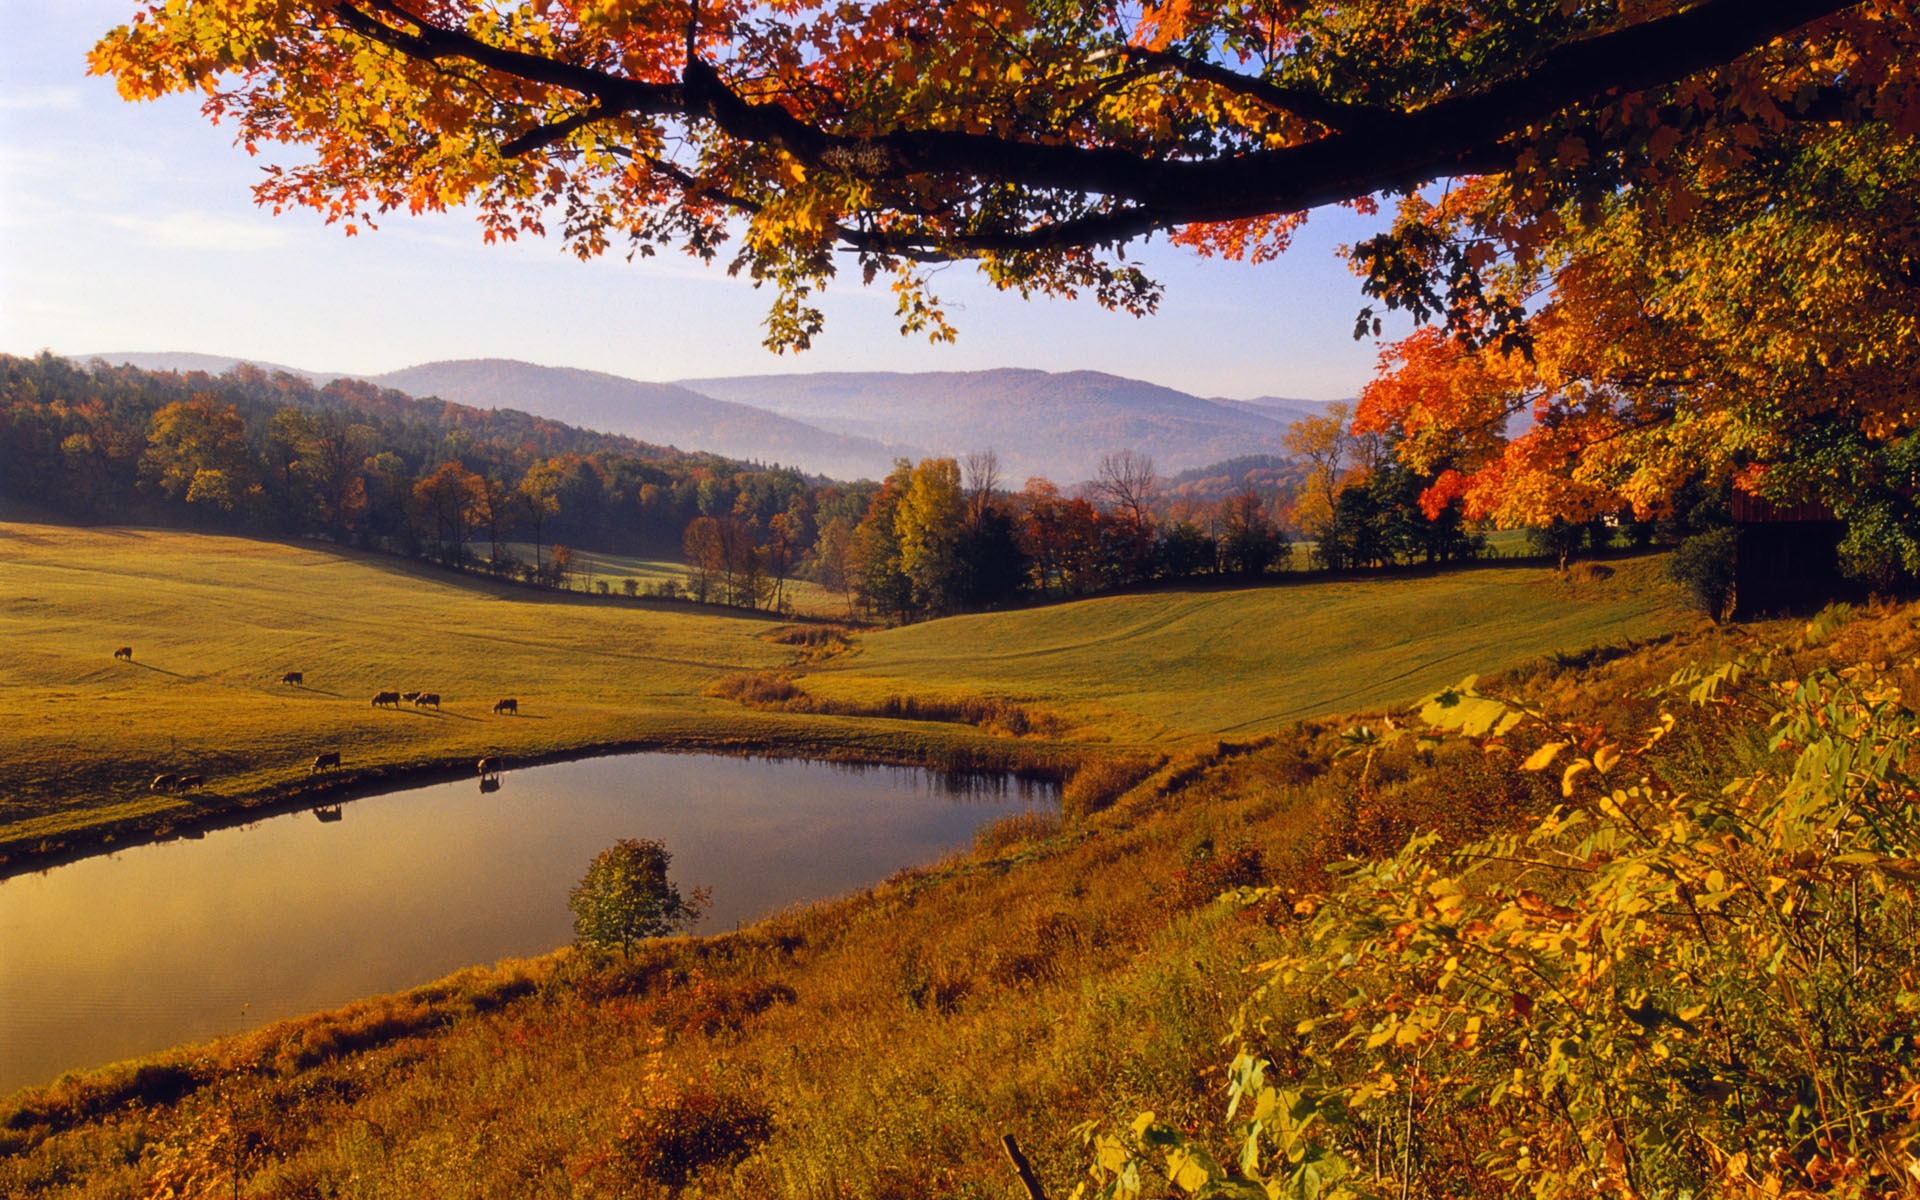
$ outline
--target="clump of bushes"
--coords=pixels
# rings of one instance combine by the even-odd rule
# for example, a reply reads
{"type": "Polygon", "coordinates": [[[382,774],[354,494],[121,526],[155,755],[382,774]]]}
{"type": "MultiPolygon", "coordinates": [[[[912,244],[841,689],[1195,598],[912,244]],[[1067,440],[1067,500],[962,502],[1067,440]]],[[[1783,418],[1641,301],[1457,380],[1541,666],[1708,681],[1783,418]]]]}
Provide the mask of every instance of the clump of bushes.
{"type": "Polygon", "coordinates": [[[1128,758],[1101,758],[1082,763],[1065,783],[1062,793],[1062,812],[1068,819],[1080,819],[1107,808],[1153,772],[1155,764],[1148,760],[1128,758]]]}
{"type": "Polygon", "coordinates": [[[790,711],[812,711],[807,709],[796,710],[789,707],[796,700],[811,700],[789,677],[773,672],[729,674],[708,687],[705,694],[712,697],[734,701],[751,708],[790,711]]]}
{"type": "Polygon", "coordinates": [[[1261,847],[1241,839],[1225,847],[1217,847],[1211,838],[1204,838],[1186,854],[1184,865],[1172,875],[1162,898],[1172,911],[1184,911],[1204,905],[1223,893],[1237,888],[1261,886],[1269,882],[1269,872],[1261,847]]]}
{"type": "Polygon", "coordinates": [[[720,1092],[701,1084],[677,1085],[656,1081],[644,1103],[634,1108],[622,1123],[617,1139],[623,1158],[641,1178],[677,1192],[700,1170],[737,1163],[768,1138],[773,1128],[771,1109],[762,1102],[740,1095],[720,1092]]]}
{"type": "Polygon", "coordinates": [[[1717,622],[1725,618],[1732,606],[1735,581],[1736,531],[1729,526],[1694,535],[1681,542],[1668,561],[1668,575],[1686,588],[1693,603],[1717,622]]]}
{"type": "Polygon", "coordinates": [[[988,732],[1016,736],[1056,736],[1065,731],[1067,724],[1055,714],[1032,710],[1009,700],[971,695],[931,697],[893,694],[871,701],[821,698],[804,692],[787,674],[764,671],[726,676],[708,687],[706,695],[732,700],[754,709],[800,713],[967,724],[988,732]]]}
{"type": "Polygon", "coordinates": [[[980,827],[975,833],[973,849],[976,855],[982,857],[994,857],[1025,843],[1042,840],[1058,833],[1062,825],[1057,812],[1042,810],[1027,810],[1000,818],[980,827]]]}

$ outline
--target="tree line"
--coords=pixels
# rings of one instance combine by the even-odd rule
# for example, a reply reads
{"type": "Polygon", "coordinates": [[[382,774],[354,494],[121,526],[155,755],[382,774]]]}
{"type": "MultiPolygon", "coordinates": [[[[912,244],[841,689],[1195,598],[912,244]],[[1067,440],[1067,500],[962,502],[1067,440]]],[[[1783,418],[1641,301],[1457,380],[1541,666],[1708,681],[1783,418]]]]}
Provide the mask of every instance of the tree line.
{"type": "Polygon", "coordinates": [[[339,379],[321,388],[303,377],[242,366],[220,376],[84,364],[48,355],[0,358],[0,493],[83,520],[154,523],[329,540],[565,587],[578,550],[685,559],[686,583],[654,584],[653,593],[751,608],[787,608],[794,579],[809,579],[872,618],[906,620],[1169,581],[1256,578],[1279,569],[1349,570],[1474,558],[1486,545],[1455,504],[1422,510],[1433,479],[1410,472],[1381,435],[1354,433],[1343,405],[1295,423],[1288,436],[1290,460],[1248,459],[1165,481],[1150,457],[1127,449],[1104,456],[1095,479],[1074,489],[1038,477],[1011,487],[992,452],[900,462],[883,480],[846,483],[590,432],[513,410],[480,410],[339,379]]]}

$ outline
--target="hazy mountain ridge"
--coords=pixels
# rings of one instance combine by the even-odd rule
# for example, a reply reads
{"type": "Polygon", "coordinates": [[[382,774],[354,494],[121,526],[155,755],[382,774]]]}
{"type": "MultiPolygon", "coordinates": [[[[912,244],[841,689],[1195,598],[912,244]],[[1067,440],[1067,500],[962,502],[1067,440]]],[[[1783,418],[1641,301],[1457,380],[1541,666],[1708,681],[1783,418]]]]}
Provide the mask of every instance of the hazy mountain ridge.
{"type": "Polygon", "coordinates": [[[976,449],[994,448],[1010,481],[1040,474],[1064,483],[1093,477],[1103,453],[1134,448],[1153,457],[1162,472],[1174,472],[1248,454],[1283,454],[1282,434],[1292,419],[1324,407],[1316,402],[1266,398],[1250,402],[1203,398],[1160,385],[1095,371],[1053,372],[1006,368],[986,371],[917,373],[827,373],[685,379],[679,383],[703,394],[754,405],[844,433],[920,443],[932,452],[957,455],[976,449]]]}
{"type": "Polygon", "coordinates": [[[337,378],[356,379],[409,394],[477,408],[512,408],[584,429],[630,437],[646,443],[742,460],[784,465],[841,478],[882,476],[896,456],[916,456],[916,449],[831,432],[754,407],[705,396],[671,384],[645,382],[601,372],[545,366],[507,359],[469,359],[432,362],[381,374],[325,373],[229,356],[171,352],[78,355],[77,362],[94,359],[156,371],[224,373],[243,363],[305,378],[321,386],[337,378]]]}
{"type": "Polygon", "coordinates": [[[842,478],[879,475],[897,454],[914,452],[871,439],[827,430],[757,407],[711,397],[674,384],[646,382],[584,369],[548,367],[505,359],[439,361],[371,377],[369,381],[416,395],[429,395],[477,406],[510,404],[569,424],[604,429],[684,449],[705,450],[736,458],[794,466],[842,478]]]}
{"type": "MultiPolygon", "coordinates": [[[[880,477],[896,459],[995,449],[1007,484],[1017,488],[1029,476],[1043,476],[1065,485],[1093,478],[1103,454],[1126,448],[1150,455],[1164,476],[1251,455],[1284,455],[1283,431],[1292,420],[1325,410],[1325,402],[1266,396],[1247,401],[1199,397],[1173,388],[1096,371],[1051,372],[1014,368],[960,372],[834,372],[694,378],[670,383],[641,381],[608,373],[498,359],[466,359],[429,363],[381,374],[325,373],[255,362],[263,370],[288,372],[322,384],[334,378],[354,378],[415,395],[479,407],[515,408],[565,423],[683,449],[786,465],[841,478],[880,477]]],[[[223,372],[250,360],[203,354],[143,353],[89,356],[155,370],[223,372]]]]}

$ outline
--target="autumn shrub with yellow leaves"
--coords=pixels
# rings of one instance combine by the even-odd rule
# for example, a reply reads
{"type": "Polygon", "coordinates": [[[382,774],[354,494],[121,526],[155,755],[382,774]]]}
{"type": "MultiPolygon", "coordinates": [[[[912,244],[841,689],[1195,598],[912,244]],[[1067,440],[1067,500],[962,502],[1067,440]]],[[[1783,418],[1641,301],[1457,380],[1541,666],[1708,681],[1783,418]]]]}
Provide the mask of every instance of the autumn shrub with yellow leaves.
{"type": "Polygon", "coordinates": [[[1321,892],[1244,889],[1231,902],[1289,906],[1293,935],[1264,963],[1235,1025],[1226,1109],[1217,1130],[1179,1130],[1147,1113],[1119,1132],[1087,1128],[1095,1162],[1079,1196],[1130,1197],[1162,1189],[1204,1197],[1440,1196],[1495,1193],[1540,1196],[1920,1195],[1920,805],[1920,719],[1885,666],[1868,664],[1777,679],[1765,660],[1676,674],[1659,697],[1659,718],[1634,742],[1617,742],[1487,696],[1454,697],[1503,709],[1473,740],[1496,757],[1521,738],[1541,739],[1514,773],[1559,779],[1562,803],[1525,828],[1453,848],[1430,832],[1411,837],[1396,854],[1335,864],[1321,892]],[[1701,710],[1734,710],[1771,728],[1775,765],[1691,792],[1662,779],[1660,744],[1701,710]]]}

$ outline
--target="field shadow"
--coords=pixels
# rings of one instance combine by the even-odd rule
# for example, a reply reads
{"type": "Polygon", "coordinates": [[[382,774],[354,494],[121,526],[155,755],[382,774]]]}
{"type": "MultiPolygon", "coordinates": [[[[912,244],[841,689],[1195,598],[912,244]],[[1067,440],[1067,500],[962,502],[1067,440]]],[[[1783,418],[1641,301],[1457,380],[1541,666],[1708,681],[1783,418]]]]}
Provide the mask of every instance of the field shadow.
{"type": "Polygon", "coordinates": [[[482,718],[439,709],[424,709],[415,707],[404,710],[410,712],[414,715],[439,719],[452,719],[471,722],[479,722],[482,718]]]}
{"type": "Polygon", "coordinates": [[[184,674],[155,666],[146,662],[130,661],[130,665],[175,678],[188,678],[184,674]]]}
{"type": "Polygon", "coordinates": [[[302,692],[310,692],[314,694],[335,698],[344,698],[344,694],[336,692],[306,685],[295,685],[297,691],[302,692]]]}

